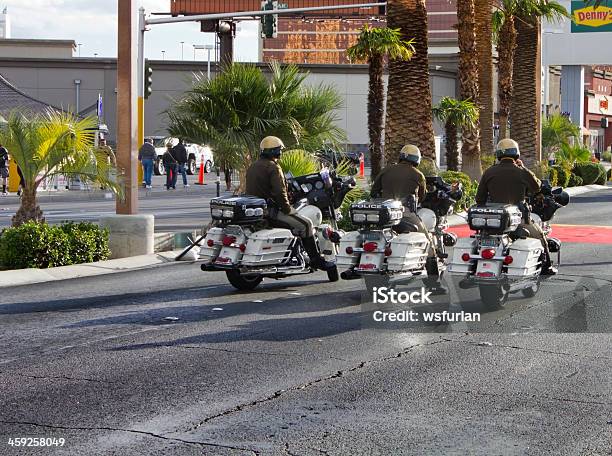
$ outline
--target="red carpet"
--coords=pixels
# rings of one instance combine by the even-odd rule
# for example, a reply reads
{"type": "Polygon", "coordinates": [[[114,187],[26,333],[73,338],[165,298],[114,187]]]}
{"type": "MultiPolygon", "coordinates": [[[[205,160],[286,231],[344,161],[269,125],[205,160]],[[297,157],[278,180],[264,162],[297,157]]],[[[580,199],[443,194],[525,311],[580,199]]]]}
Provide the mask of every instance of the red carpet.
{"type": "MultiPolygon", "coordinates": [[[[559,239],[563,242],[578,243],[605,244],[612,244],[612,226],[569,225],[557,225],[553,224],[551,236],[559,239]]],[[[468,237],[474,232],[466,225],[458,225],[460,226],[449,227],[447,231],[455,233],[460,237],[468,237]]]]}

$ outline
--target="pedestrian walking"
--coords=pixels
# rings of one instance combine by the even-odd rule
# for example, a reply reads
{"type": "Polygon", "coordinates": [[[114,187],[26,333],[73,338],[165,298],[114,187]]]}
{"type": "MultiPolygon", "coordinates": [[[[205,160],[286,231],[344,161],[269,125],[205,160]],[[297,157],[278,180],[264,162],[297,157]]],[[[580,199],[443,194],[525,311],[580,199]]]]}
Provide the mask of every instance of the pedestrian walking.
{"type": "Polygon", "coordinates": [[[176,158],[173,153],[174,151],[174,145],[176,145],[173,140],[169,140],[166,144],[166,150],[162,157],[162,161],[165,168],[166,174],[166,186],[167,190],[176,189],[178,162],[176,158]]]}
{"type": "Polygon", "coordinates": [[[144,143],[139,150],[138,159],[143,167],[145,188],[150,189],[152,188],[152,178],[155,160],[157,159],[157,154],[151,138],[146,138],[144,143]]]}
{"type": "Polygon", "coordinates": [[[226,188],[227,191],[231,191],[232,177],[232,170],[230,167],[226,166],[225,168],[224,166],[224,176],[225,180],[226,188]]]}
{"type": "Polygon", "coordinates": [[[182,139],[178,139],[178,144],[173,147],[173,155],[176,159],[178,163],[177,172],[181,174],[183,180],[183,184],[185,188],[189,187],[187,179],[186,166],[188,161],[188,157],[187,150],[184,144],[182,139]]]}
{"type": "Polygon", "coordinates": [[[7,183],[9,175],[9,157],[8,150],[0,143],[0,179],[2,182],[2,196],[8,196],[7,189],[7,183]]]}

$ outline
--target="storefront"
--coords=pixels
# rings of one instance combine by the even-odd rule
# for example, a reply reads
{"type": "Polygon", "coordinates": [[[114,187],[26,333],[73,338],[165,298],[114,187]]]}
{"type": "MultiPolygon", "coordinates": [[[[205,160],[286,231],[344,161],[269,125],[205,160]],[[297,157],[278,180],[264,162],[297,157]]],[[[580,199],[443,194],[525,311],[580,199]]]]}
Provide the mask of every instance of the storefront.
{"type": "Polygon", "coordinates": [[[591,71],[585,71],[585,110],[584,126],[590,133],[588,145],[596,152],[602,152],[612,145],[612,73],[611,68],[593,67],[591,71]]]}

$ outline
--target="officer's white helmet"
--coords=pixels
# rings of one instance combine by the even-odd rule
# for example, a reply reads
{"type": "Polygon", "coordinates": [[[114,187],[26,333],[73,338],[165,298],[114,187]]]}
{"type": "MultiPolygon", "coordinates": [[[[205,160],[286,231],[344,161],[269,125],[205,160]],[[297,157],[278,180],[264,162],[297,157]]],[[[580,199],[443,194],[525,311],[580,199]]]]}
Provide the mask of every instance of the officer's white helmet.
{"type": "Polygon", "coordinates": [[[516,159],[520,159],[520,153],[519,146],[517,142],[509,138],[505,138],[498,142],[496,149],[496,155],[498,159],[506,157],[516,159]]]}
{"type": "Polygon", "coordinates": [[[421,158],[421,154],[420,150],[417,146],[410,144],[406,144],[408,145],[403,146],[400,152],[399,157],[399,161],[406,161],[416,164],[414,165],[419,165],[421,158]]]}
{"type": "Polygon", "coordinates": [[[260,152],[262,156],[267,156],[275,158],[279,158],[281,154],[281,150],[285,147],[281,139],[277,137],[273,136],[267,136],[261,141],[260,146],[260,152]]]}

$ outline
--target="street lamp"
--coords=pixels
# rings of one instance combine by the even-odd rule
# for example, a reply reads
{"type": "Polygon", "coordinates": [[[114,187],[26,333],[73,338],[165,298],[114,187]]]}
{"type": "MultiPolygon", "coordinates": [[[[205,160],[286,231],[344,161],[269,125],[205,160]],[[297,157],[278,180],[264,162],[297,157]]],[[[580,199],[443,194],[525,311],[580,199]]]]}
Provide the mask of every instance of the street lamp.
{"type": "Polygon", "coordinates": [[[165,60],[165,52],[167,51],[163,50],[161,51],[162,55],[162,60],[166,61],[165,60]]]}
{"type": "Polygon", "coordinates": [[[82,43],[79,43],[77,44],[78,48],[78,56],[81,57],[81,49],[82,43]]]}
{"type": "Polygon", "coordinates": [[[186,42],[182,41],[180,42],[181,46],[181,60],[184,60],[184,43],[186,42]]]}

